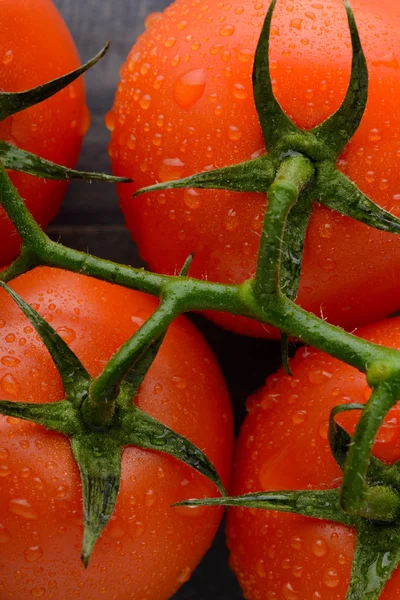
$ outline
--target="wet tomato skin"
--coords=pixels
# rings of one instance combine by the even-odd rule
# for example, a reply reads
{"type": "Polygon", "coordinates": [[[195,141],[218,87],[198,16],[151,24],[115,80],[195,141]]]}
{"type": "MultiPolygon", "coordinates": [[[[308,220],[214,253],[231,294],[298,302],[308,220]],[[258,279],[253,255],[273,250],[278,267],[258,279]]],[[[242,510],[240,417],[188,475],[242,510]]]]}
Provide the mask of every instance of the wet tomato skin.
{"type": "MultiPolygon", "coordinates": [[[[80,64],[78,53],[68,29],[51,0],[2,0],[0,10],[0,87],[2,91],[16,92],[30,89],[76,69],[80,64]]],[[[85,100],[84,84],[81,79],[46,101],[0,122],[0,139],[11,143],[22,149],[68,167],[74,167],[77,161],[83,137],[89,125],[89,115],[85,100]]],[[[58,212],[67,186],[66,182],[46,181],[24,174],[13,172],[11,178],[29,209],[41,226],[47,225],[58,212]]],[[[20,241],[11,223],[0,207],[0,266],[8,263],[19,253],[20,241]]]]}
{"type": "MultiPolygon", "coordinates": [[[[87,572],[81,565],[82,518],[81,493],[78,472],[67,441],[62,435],[49,432],[37,425],[10,418],[0,417],[0,572],[0,597],[26,600],[42,596],[58,600],[68,597],[96,600],[103,596],[117,600],[132,599],[167,600],[188,578],[211,543],[222,515],[220,510],[172,508],[171,504],[181,499],[216,494],[215,488],[205,479],[177,461],[164,455],[131,447],[124,449],[121,486],[115,513],[96,547],[87,572]]],[[[201,447],[214,463],[223,480],[228,483],[232,450],[232,426],[230,405],[225,385],[214,358],[200,335],[184,317],[172,324],[161,351],[142,386],[138,399],[139,406],[201,447]]],[[[157,301],[143,294],[55,269],[39,268],[15,280],[11,286],[44,316],[68,343],[92,375],[99,374],[107,360],[156,308],[157,301]]],[[[28,322],[5,293],[0,292],[0,399],[34,402],[54,402],[63,398],[61,381],[50,357],[28,322]]]]}
{"type": "MultiPolygon", "coordinates": [[[[115,173],[132,175],[135,185],[119,188],[121,204],[128,226],[151,270],[170,274],[176,271],[191,251],[195,253],[191,275],[227,283],[241,282],[254,274],[265,205],[264,195],[200,190],[176,190],[145,195],[132,200],[132,192],[141,187],[244,161],[263,152],[264,145],[252,95],[251,76],[255,47],[269,2],[248,0],[230,3],[211,0],[189,4],[184,0],[178,0],[163,13],[149,20],[147,31],[137,41],[123,66],[115,103],[106,121],[112,132],[110,152],[115,173]]],[[[306,242],[303,270],[298,300],[303,307],[347,328],[384,317],[398,308],[397,294],[399,283],[396,275],[400,261],[400,241],[392,235],[375,231],[320,206],[315,206],[306,242]]],[[[330,116],[340,105],[348,85],[351,54],[346,18],[341,2],[322,3],[309,0],[295,0],[289,3],[278,3],[272,28],[271,47],[271,67],[276,96],[284,109],[301,128],[311,128],[330,116]]],[[[358,23],[370,73],[370,84],[368,108],[360,128],[340,158],[338,165],[372,199],[395,214],[399,213],[400,186],[397,175],[400,156],[400,116],[396,102],[396,90],[400,92],[400,74],[398,53],[400,8],[392,1],[356,0],[352,3],[358,23]]],[[[228,328],[248,334],[270,336],[277,333],[258,324],[224,314],[213,314],[212,319],[228,328]]]]}
{"type": "MultiPolygon", "coordinates": [[[[234,473],[233,494],[238,495],[263,490],[327,489],[340,486],[342,473],[331,455],[327,438],[329,414],[334,406],[345,403],[365,403],[371,392],[363,375],[351,367],[318,351],[308,348],[300,348],[291,363],[294,377],[288,377],[281,371],[268,379],[266,386],[248,400],[248,414],[240,435],[234,473]]],[[[247,600],[304,600],[344,600],[349,582],[355,537],[352,529],[332,523],[290,514],[246,509],[230,509],[227,528],[231,567],[236,573],[247,600]]],[[[397,405],[389,414],[379,433],[373,451],[375,456],[390,464],[400,459],[400,410],[397,405]]],[[[366,339],[389,347],[400,348],[400,319],[396,318],[363,328],[357,334],[366,339]]],[[[382,595],[382,600],[397,598],[400,593],[400,571],[397,570],[382,595]]],[[[338,416],[339,422],[352,434],[359,415],[356,411],[338,416]]]]}

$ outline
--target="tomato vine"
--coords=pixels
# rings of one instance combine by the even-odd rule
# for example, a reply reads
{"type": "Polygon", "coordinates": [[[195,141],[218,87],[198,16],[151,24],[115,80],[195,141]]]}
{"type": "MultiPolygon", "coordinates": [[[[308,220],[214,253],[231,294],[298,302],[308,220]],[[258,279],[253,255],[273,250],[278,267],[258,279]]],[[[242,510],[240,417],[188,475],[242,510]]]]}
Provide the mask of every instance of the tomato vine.
{"type": "MultiPolygon", "coordinates": [[[[42,177],[117,180],[108,176],[71,172],[4,144],[0,145],[0,201],[22,239],[21,256],[0,275],[1,283],[31,322],[51,353],[63,381],[66,400],[55,404],[32,405],[15,402],[0,402],[0,413],[34,421],[69,437],[74,455],[81,471],[85,520],[82,561],[87,564],[96,540],[112,514],[118,492],[122,448],[127,445],[160,450],[178,458],[210,478],[224,495],[225,491],[213,466],[204,454],[191,443],[142,412],[131,403],[156,355],[168,326],[182,313],[193,310],[217,310],[247,317],[276,326],[282,333],[283,356],[287,364],[287,339],[291,336],[322,350],[367,374],[368,382],[373,392],[363,411],[352,440],[335,421],[336,411],[332,414],[330,429],[331,451],[344,472],[341,490],[258,493],[240,498],[223,498],[185,502],[191,504],[242,506],[295,513],[351,525],[357,532],[357,544],[347,599],[366,598],[377,599],[390,575],[400,562],[400,478],[398,465],[388,467],[371,457],[372,445],[385,416],[400,398],[400,353],[360,339],[308,313],[295,304],[300,275],[304,240],[314,200],[374,228],[395,233],[400,233],[400,220],[377,206],[335,167],[337,159],[358,128],[365,110],[368,94],[368,70],[352,10],[345,0],[353,51],[351,79],[346,97],[338,111],[322,124],[310,131],[300,130],[285,114],[274,96],[269,67],[269,50],[271,23],[277,0],[272,0],[267,14],[255,57],[253,80],[255,101],[268,153],[245,163],[140,190],[138,194],[168,188],[205,188],[268,193],[268,204],[262,232],[256,276],[240,285],[226,285],[185,277],[191,256],[179,276],[165,276],[106,261],[65,247],[50,240],[34,221],[7,175],[6,168],[17,169],[42,177]],[[160,298],[160,305],[151,317],[111,359],[98,378],[92,379],[74,354],[50,326],[5,284],[14,278],[37,265],[55,266],[149,293],[160,298]],[[378,583],[371,588],[367,566],[378,560],[382,562],[378,583]]],[[[101,58],[103,52],[79,70],[56,81],[20,94],[0,93],[0,119],[43,100],[67,85],[101,58]]],[[[349,405],[345,409],[360,410],[360,406],[349,405]]]]}

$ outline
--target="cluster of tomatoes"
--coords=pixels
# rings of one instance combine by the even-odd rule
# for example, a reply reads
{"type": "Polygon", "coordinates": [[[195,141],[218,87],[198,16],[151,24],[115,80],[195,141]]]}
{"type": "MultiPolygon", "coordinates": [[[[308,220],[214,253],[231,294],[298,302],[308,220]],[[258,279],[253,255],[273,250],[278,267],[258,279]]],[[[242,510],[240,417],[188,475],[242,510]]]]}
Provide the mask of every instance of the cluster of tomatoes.
{"type": "MultiPolygon", "coordinates": [[[[135,184],[120,186],[121,207],[143,258],[155,272],[174,274],[191,252],[195,253],[190,276],[237,284],[254,275],[265,206],[264,195],[190,189],[161,192],[131,200],[137,188],[250,159],[263,153],[263,141],[252,94],[251,71],[257,39],[269,4],[267,0],[178,0],[163,13],[147,20],[148,30],[139,38],[122,69],[115,103],[105,122],[112,132],[110,151],[114,174],[135,178],[135,184]]],[[[176,501],[215,495],[212,484],[171,457],[130,447],[124,451],[120,494],[113,519],[102,535],[87,571],[80,566],[79,553],[82,534],[82,510],[78,470],[66,439],[34,424],[0,416],[0,599],[57,598],[167,600],[188,578],[211,543],[222,515],[220,508],[171,508],[176,501]]],[[[318,351],[301,346],[291,364],[292,377],[280,370],[248,403],[248,415],[240,436],[230,490],[235,495],[262,490],[321,489],[340,485],[341,473],[330,453],[327,437],[330,409],[343,402],[365,403],[371,393],[364,375],[318,351]]],[[[344,600],[348,586],[355,539],[352,529],[299,516],[232,508],[227,521],[231,563],[249,600],[344,600]]],[[[317,206],[308,229],[298,302],[305,308],[349,330],[391,315],[399,306],[400,240],[317,206]]],[[[271,62],[276,96],[284,109],[302,128],[314,127],[339,107],[349,80],[351,50],[341,1],[289,0],[278,9],[272,27],[271,62]]],[[[392,0],[354,0],[353,4],[370,72],[369,102],[362,124],[340,159],[340,167],[375,203],[400,216],[400,114],[397,105],[400,89],[400,7],[392,0]]],[[[216,361],[198,332],[182,317],[173,324],[136,400],[140,407],[199,446],[213,462],[228,487],[234,446],[229,398],[216,361]]],[[[143,294],[55,269],[38,268],[16,279],[11,286],[56,329],[94,377],[104,364],[155,310],[157,302],[143,294]]],[[[74,44],[51,0],[1,0],[0,5],[0,90],[15,91],[31,88],[76,68],[79,63],[74,44]]],[[[0,122],[0,138],[57,163],[74,167],[89,121],[82,80],[45,102],[0,122]]],[[[0,399],[53,403],[63,398],[62,384],[50,356],[12,300],[3,291],[0,295],[0,399]]],[[[66,185],[11,172],[12,180],[37,221],[44,226],[56,215],[66,185]]],[[[400,460],[400,421],[395,407],[387,418],[374,447],[375,455],[388,462],[400,460]]],[[[357,335],[386,346],[400,347],[400,319],[390,319],[357,331],[357,335]]],[[[276,331],[232,315],[210,314],[210,318],[229,329],[249,335],[276,337],[276,331]]],[[[18,252],[19,238],[0,207],[0,265],[7,265],[18,252]]],[[[400,595],[400,575],[396,572],[381,597],[385,600],[400,595]]],[[[357,417],[347,415],[343,422],[351,432],[357,417]]]]}

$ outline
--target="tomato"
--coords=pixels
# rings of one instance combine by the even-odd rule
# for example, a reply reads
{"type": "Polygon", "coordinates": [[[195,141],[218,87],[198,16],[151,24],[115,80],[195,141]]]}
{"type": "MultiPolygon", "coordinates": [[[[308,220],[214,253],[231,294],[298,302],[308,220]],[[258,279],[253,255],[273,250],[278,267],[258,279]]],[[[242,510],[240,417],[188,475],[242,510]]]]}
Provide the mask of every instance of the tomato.
{"type": "MultiPolygon", "coordinates": [[[[180,585],[185,582],[211,543],[222,515],[221,510],[172,508],[171,504],[183,498],[217,494],[214,486],[206,479],[178,461],[157,452],[144,451],[133,447],[126,448],[123,455],[121,487],[115,512],[96,547],[86,572],[79,561],[83,528],[79,474],[66,438],[32,423],[0,417],[0,504],[2,508],[0,520],[0,597],[21,600],[44,597],[60,600],[69,597],[96,600],[103,596],[117,600],[139,599],[160,600],[169,598],[180,585]]],[[[200,335],[183,316],[171,326],[161,350],[142,386],[137,402],[140,407],[202,448],[214,463],[226,484],[229,475],[232,447],[232,427],[230,405],[224,382],[213,356],[200,335]]],[[[56,269],[40,268],[16,279],[11,286],[44,316],[67,342],[93,376],[98,375],[113,354],[156,308],[158,301],[143,294],[56,269]]],[[[56,402],[64,397],[60,378],[49,355],[26,319],[2,290],[0,294],[0,387],[2,399],[36,402],[56,402]]]]}
{"type": "MultiPolygon", "coordinates": [[[[78,53],[67,27],[51,0],[2,0],[0,8],[0,87],[2,91],[17,92],[32,88],[58,77],[75,69],[80,65],[78,53]]],[[[69,167],[74,167],[80,151],[82,139],[89,125],[89,114],[86,106],[83,81],[79,80],[53,97],[42,103],[8,118],[0,122],[0,139],[10,142],[24,150],[34,153],[44,158],[69,167]]],[[[29,209],[41,226],[47,225],[57,214],[66,190],[66,182],[46,181],[22,173],[12,173],[11,177],[29,209]]],[[[12,225],[0,206],[0,266],[9,263],[17,254],[21,243],[12,225]]]]}
{"type": "MultiPolygon", "coordinates": [[[[218,0],[196,1],[177,0],[163,14],[149,20],[148,30],[137,41],[123,66],[114,106],[106,121],[112,132],[110,153],[115,174],[133,176],[134,186],[119,187],[120,201],[129,227],[144,259],[154,271],[173,274],[191,251],[195,253],[190,275],[218,282],[239,283],[254,275],[265,206],[264,195],[202,190],[175,190],[144,195],[131,200],[132,193],[141,187],[244,161],[263,153],[264,144],[252,94],[251,75],[255,48],[269,2],[261,0],[222,1],[218,0]]],[[[348,328],[386,316],[398,308],[400,240],[391,235],[373,230],[316,204],[307,236],[298,303],[306,309],[348,328]]],[[[271,68],[276,96],[284,109],[301,128],[311,128],[330,116],[341,104],[348,84],[351,60],[348,28],[342,1],[323,3],[312,0],[293,0],[289,2],[278,2],[272,28],[271,47],[271,68]]],[[[369,104],[360,128],[340,158],[339,168],[378,204],[400,216],[400,184],[397,175],[400,158],[400,116],[396,99],[400,93],[399,44],[400,7],[391,0],[353,0],[353,4],[370,70],[369,104]]],[[[249,334],[271,336],[277,332],[237,317],[212,314],[212,319],[230,329],[249,334]]]]}
{"type": "MultiPolygon", "coordinates": [[[[302,347],[291,362],[294,378],[285,375],[282,370],[268,380],[266,386],[250,399],[248,405],[249,412],[240,436],[233,489],[235,495],[262,490],[328,489],[340,486],[342,474],[331,453],[327,437],[330,411],[336,405],[348,403],[365,403],[371,393],[364,375],[347,365],[318,351],[302,347]]],[[[355,540],[355,531],[344,526],[295,515],[257,510],[231,509],[228,520],[228,536],[231,553],[231,564],[238,577],[247,600],[267,600],[278,599],[293,600],[308,599],[341,600],[345,598],[349,580],[355,540]]],[[[398,404],[388,415],[378,435],[373,452],[375,456],[390,464],[400,459],[400,409],[398,404]]],[[[360,336],[376,343],[395,348],[400,348],[400,319],[396,318],[360,329],[360,336]]],[[[400,571],[397,570],[382,595],[382,600],[397,598],[400,593],[400,571]]],[[[352,434],[360,413],[352,411],[338,417],[338,421],[352,434]]]]}

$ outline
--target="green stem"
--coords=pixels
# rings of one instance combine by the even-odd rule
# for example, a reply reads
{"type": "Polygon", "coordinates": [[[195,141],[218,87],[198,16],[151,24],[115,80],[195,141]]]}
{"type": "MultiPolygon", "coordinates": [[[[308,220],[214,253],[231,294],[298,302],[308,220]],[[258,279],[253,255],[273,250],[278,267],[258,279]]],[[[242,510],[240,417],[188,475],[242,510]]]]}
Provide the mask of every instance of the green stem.
{"type": "Polygon", "coordinates": [[[306,158],[300,155],[294,155],[285,159],[281,164],[274,182],[268,190],[268,203],[260,245],[254,292],[261,305],[270,304],[280,291],[280,272],[282,252],[282,247],[286,226],[287,217],[291,209],[297,201],[302,190],[308,185],[314,174],[314,169],[311,162],[306,158]]]}
{"type": "Polygon", "coordinates": [[[346,512],[360,514],[363,508],[366,492],[366,484],[365,480],[370,460],[373,445],[379,429],[386,415],[399,399],[400,391],[400,385],[397,378],[397,382],[386,382],[379,385],[374,391],[362,413],[352,440],[347,457],[344,474],[341,496],[341,503],[346,512]]]}
{"type": "Polygon", "coordinates": [[[96,427],[106,427],[112,423],[115,411],[115,401],[118,396],[120,384],[135,364],[146,352],[153,343],[167,330],[169,326],[179,315],[181,311],[179,299],[174,296],[165,298],[151,316],[140,328],[131,339],[126,342],[110,360],[101,374],[91,384],[89,397],[84,403],[82,408],[85,421],[96,427]]]}

